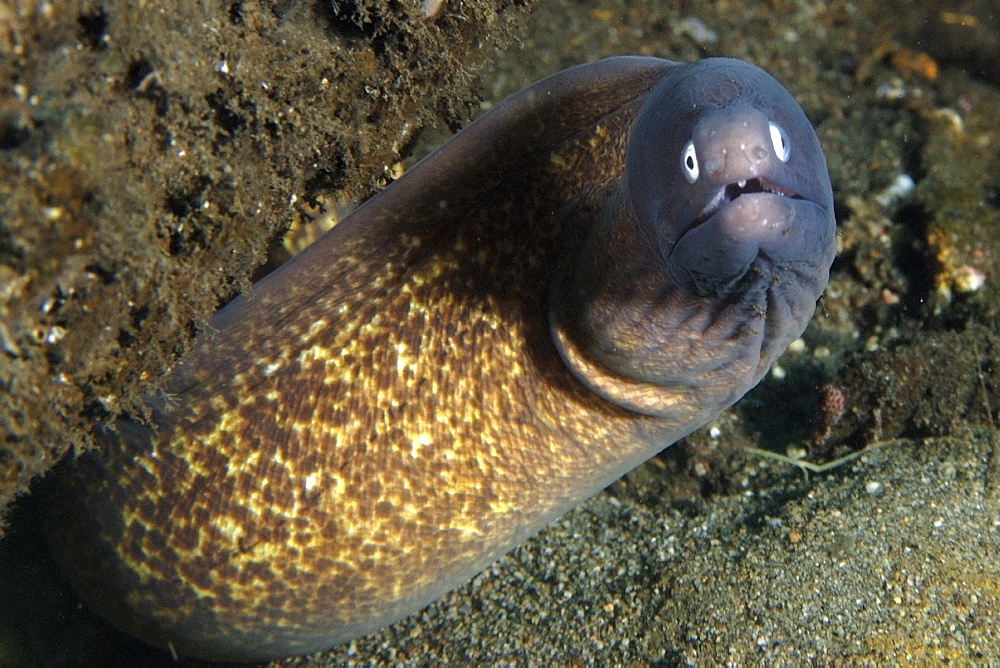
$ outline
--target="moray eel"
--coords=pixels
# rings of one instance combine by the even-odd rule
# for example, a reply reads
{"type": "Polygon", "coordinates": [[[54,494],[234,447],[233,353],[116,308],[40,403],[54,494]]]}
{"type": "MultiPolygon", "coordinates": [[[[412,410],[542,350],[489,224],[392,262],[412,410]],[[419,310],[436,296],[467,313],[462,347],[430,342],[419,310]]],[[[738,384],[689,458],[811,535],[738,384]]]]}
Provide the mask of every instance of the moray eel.
{"type": "Polygon", "coordinates": [[[653,58],[618,57],[556,73],[499,104],[308,248],[216,314],[150,400],[151,419],[121,419],[105,437],[103,452],[81,455],[62,475],[48,536],[55,555],[85,601],[115,626],[178,655],[221,660],[261,660],[319,651],[392,623],[455,588],[560,515],[663,448],[701,426],[756,384],[787,345],[802,333],[827,282],[836,247],[831,186],[818,139],[802,110],[780,83],[753,65],[724,58],[681,64],[653,58]]]}

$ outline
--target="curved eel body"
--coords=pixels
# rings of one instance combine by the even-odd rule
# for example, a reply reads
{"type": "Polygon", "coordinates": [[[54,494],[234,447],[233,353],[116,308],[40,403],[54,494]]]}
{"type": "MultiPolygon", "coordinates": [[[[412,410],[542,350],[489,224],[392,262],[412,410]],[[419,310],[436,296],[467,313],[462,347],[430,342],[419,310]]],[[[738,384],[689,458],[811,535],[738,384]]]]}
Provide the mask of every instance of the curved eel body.
{"type": "Polygon", "coordinates": [[[765,72],[743,62],[714,58],[685,66],[660,59],[621,57],[573,68],[538,82],[498,105],[307,249],[219,312],[151,400],[151,425],[122,419],[108,434],[103,454],[84,454],[64,473],[49,535],[54,552],[85,601],[116,626],[179,655],[224,660],[261,660],[321,650],[398,620],[464,582],[564,512],[668,445],[695,430],[754,386],[788,344],[802,333],[827,282],[836,244],[832,194],[818,139],[795,100],[765,72]]]}

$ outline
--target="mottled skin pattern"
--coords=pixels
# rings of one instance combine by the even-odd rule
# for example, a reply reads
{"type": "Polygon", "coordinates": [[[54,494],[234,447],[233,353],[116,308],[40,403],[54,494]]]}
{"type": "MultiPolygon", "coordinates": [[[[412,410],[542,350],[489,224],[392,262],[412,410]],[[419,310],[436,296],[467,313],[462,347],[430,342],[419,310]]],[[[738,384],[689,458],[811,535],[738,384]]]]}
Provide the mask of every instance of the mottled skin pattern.
{"type": "MultiPolygon", "coordinates": [[[[756,319],[749,325],[726,324],[684,334],[668,367],[708,368],[715,344],[689,345],[697,337],[719,335],[719,345],[754,361],[717,374],[727,385],[698,391],[696,378],[652,389],[659,411],[614,401],[621,373],[600,369],[601,345],[591,345],[593,323],[573,307],[605,303],[607,284],[578,276],[576,265],[628,271],[628,256],[612,250],[613,264],[595,259],[592,234],[603,214],[623,219],[627,232],[609,234],[623,243],[634,241],[636,227],[622,199],[627,133],[650,89],[677,65],[652,58],[619,58],[562,72],[502,104],[286,265],[219,312],[154,397],[152,426],[124,420],[107,436],[103,455],[84,455],[64,475],[49,536],[55,553],[85,600],[115,625],[182,656],[237,660],[265,659],[317,651],[393,622],[455,587],[559,515],[673,441],[691,432],[750,388],[810,316],[832,260],[833,209],[814,224],[822,255],[797,258],[811,270],[767,275],[767,285],[805,281],[794,326],[760,357],[770,287],[762,288],[738,310],[756,319]]],[[[685,291],[679,299],[689,309],[733,318],[714,296],[685,291]]],[[[651,322],[660,349],[671,350],[670,334],[651,322]]],[[[743,304],[734,291],[722,301],[743,304]]],[[[740,285],[760,283],[759,272],[740,285]]],[[[630,312],[633,326],[645,316],[630,312]]]]}

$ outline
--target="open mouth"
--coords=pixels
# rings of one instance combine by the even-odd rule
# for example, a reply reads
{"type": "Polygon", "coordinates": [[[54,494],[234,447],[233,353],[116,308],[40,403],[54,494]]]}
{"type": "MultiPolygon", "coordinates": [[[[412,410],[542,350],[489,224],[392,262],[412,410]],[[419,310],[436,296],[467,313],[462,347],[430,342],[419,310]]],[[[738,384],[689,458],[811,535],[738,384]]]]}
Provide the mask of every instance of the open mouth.
{"type": "Polygon", "coordinates": [[[712,216],[726,204],[745,194],[764,193],[775,194],[795,199],[802,199],[796,193],[760,177],[755,177],[750,179],[729,184],[719,190],[709,203],[698,215],[693,222],[691,228],[696,227],[712,216]]]}

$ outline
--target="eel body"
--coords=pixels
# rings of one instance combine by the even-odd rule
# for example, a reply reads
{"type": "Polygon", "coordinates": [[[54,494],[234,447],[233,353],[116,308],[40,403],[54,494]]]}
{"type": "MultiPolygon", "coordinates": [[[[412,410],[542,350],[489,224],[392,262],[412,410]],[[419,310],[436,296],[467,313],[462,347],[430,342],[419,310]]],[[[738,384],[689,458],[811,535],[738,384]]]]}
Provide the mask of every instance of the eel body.
{"type": "Polygon", "coordinates": [[[571,507],[716,415],[756,384],[788,343],[802,333],[826,284],[836,245],[832,193],[817,136],[793,98],[769,75],[743,62],[717,58],[684,65],[658,59],[620,57],[570,69],[542,80],[501,103],[297,256],[220,311],[150,399],[151,421],[122,420],[109,431],[102,452],[85,454],[63,473],[49,534],[54,553],[83,599],[110,622],[144,640],[184,656],[226,660],[262,660],[321,650],[398,620],[465,581],[571,507]]]}

